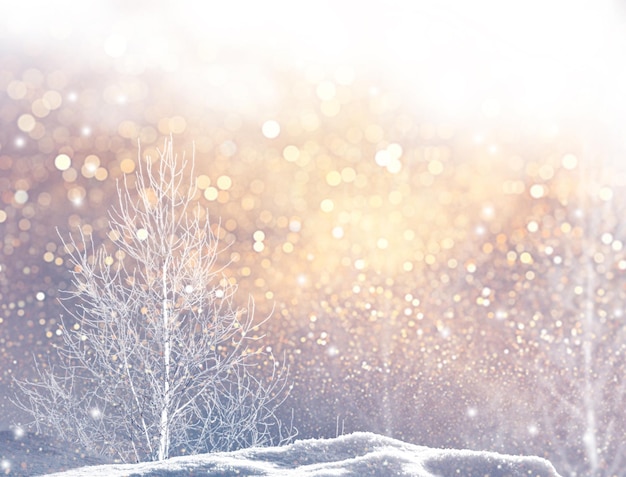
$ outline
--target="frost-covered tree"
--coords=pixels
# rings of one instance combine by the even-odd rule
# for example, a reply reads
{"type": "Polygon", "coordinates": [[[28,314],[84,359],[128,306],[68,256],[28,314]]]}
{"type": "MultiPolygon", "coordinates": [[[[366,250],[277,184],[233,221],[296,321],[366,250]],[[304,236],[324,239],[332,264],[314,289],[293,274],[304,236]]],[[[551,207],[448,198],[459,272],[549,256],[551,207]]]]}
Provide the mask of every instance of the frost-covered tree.
{"type": "Polygon", "coordinates": [[[178,158],[169,139],[156,161],[140,162],[133,186],[127,177],[118,185],[119,205],[109,213],[109,236],[113,241],[113,250],[95,246],[90,236],[71,237],[63,243],[73,265],[73,289],[63,302],[68,316],[61,319],[61,341],[56,350],[58,359],[37,363],[37,379],[17,382],[22,395],[16,401],[33,416],[37,427],[102,454],[126,461],[162,460],[176,454],[228,450],[254,445],[277,444],[293,438],[294,431],[279,421],[276,413],[289,391],[286,368],[260,347],[258,327],[264,322],[254,322],[252,301],[246,310],[233,305],[236,286],[225,277],[217,259],[222,248],[208,218],[208,211],[197,204],[197,191],[193,178],[193,161],[178,158]]]}

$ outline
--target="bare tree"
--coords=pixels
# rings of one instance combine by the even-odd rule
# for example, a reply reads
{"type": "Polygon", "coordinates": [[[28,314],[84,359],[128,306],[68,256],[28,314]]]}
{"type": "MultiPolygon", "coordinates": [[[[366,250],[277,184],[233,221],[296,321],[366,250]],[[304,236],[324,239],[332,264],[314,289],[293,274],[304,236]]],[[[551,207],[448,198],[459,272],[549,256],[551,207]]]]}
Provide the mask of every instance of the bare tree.
{"type": "Polygon", "coordinates": [[[125,461],[163,460],[175,454],[227,450],[256,445],[280,444],[293,438],[294,430],[280,422],[275,412],[288,395],[287,369],[260,347],[258,328],[265,321],[254,323],[252,300],[246,310],[234,306],[233,298],[237,287],[227,280],[217,262],[221,247],[208,219],[208,211],[196,204],[196,183],[186,179],[187,160],[176,157],[169,139],[154,166],[150,159],[136,172],[135,193],[126,178],[118,186],[119,206],[110,212],[109,235],[117,249],[113,257],[104,247],[95,247],[91,236],[70,237],[64,244],[73,264],[73,290],[63,303],[69,317],[61,320],[62,343],[57,347],[58,360],[53,363],[37,363],[37,380],[16,382],[24,398],[16,401],[33,416],[38,429],[51,430],[62,438],[80,443],[87,448],[125,461]],[[254,377],[264,365],[271,369],[261,377],[254,377]]]}

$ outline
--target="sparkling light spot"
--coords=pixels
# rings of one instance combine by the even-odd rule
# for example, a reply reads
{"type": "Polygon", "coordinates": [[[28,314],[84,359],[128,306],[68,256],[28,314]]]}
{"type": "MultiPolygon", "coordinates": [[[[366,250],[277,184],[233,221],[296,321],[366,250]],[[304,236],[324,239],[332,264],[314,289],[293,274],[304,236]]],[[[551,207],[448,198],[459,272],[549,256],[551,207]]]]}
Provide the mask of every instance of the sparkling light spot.
{"type": "Polygon", "coordinates": [[[232,180],[229,176],[225,175],[218,177],[218,178],[216,182],[217,187],[222,190],[227,190],[231,188],[232,184],[232,180]]]}
{"type": "Polygon", "coordinates": [[[35,127],[36,123],[35,119],[32,115],[28,114],[22,114],[18,119],[17,123],[20,130],[24,132],[31,132],[35,127]]]}
{"type": "Polygon", "coordinates": [[[50,90],[45,92],[42,98],[43,104],[50,110],[55,110],[59,108],[62,104],[62,96],[58,91],[50,90]]]}
{"type": "Polygon", "coordinates": [[[300,231],[302,227],[302,222],[298,219],[291,219],[289,222],[289,230],[292,232],[300,232],[300,231]]]}
{"type": "Polygon", "coordinates": [[[82,167],[81,172],[84,177],[89,178],[94,177],[96,172],[100,165],[100,160],[98,156],[94,155],[88,155],[85,159],[82,167]]]}
{"type": "Polygon", "coordinates": [[[334,210],[334,202],[330,199],[325,199],[320,203],[320,207],[323,212],[330,212],[334,210]]]}
{"type": "Polygon", "coordinates": [[[146,240],[149,236],[149,235],[148,231],[144,228],[141,228],[136,231],[136,236],[139,241],[141,241],[146,240]]]}
{"type": "Polygon", "coordinates": [[[60,154],[56,156],[55,161],[55,166],[58,170],[63,171],[68,170],[71,166],[71,160],[69,156],[65,154],[60,154]]]}
{"type": "Polygon", "coordinates": [[[507,311],[503,310],[497,310],[495,314],[496,319],[500,321],[504,320],[508,318],[508,314],[507,311]]]}
{"type": "Polygon", "coordinates": [[[568,170],[573,170],[577,167],[578,161],[577,157],[575,155],[571,154],[566,154],[562,159],[561,163],[562,163],[563,167],[568,170]]]}
{"type": "Polygon", "coordinates": [[[444,167],[442,162],[438,160],[431,160],[428,165],[428,172],[434,176],[439,175],[444,171],[444,167]]]}
{"type": "Polygon", "coordinates": [[[376,153],[375,158],[375,163],[382,167],[386,167],[389,163],[391,159],[391,156],[388,150],[381,150],[376,153]]]}
{"type": "Polygon", "coordinates": [[[532,198],[537,199],[544,197],[546,193],[545,186],[544,186],[540,184],[536,184],[532,185],[529,192],[532,198]]]}
{"type": "Polygon", "coordinates": [[[533,259],[531,254],[528,252],[524,252],[522,253],[521,253],[519,258],[520,258],[521,263],[528,265],[532,264],[533,263],[533,259]]]}
{"type": "Polygon", "coordinates": [[[395,174],[399,173],[402,167],[400,159],[402,155],[402,148],[398,143],[393,143],[388,145],[385,149],[379,150],[375,155],[375,160],[376,164],[387,169],[390,173],[395,174]]]}
{"type": "Polygon", "coordinates": [[[326,180],[329,185],[332,186],[337,186],[341,184],[342,178],[341,174],[337,171],[330,171],[326,176],[326,180]]]}
{"type": "Polygon", "coordinates": [[[28,89],[25,83],[17,80],[12,80],[8,85],[6,90],[9,97],[15,100],[21,99],[25,97],[28,91],[28,89]]]}
{"type": "Polygon", "coordinates": [[[132,159],[126,158],[128,159],[123,159],[120,163],[120,168],[123,173],[128,174],[134,172],[136,165],[135,167],[135,163],[132,159]]]}
{"type": "Polygon", "coordinates": [[[86,196],[86,189],[81,186],[76,186],[70,188],[67,193],[67,197],[74,205],[78,206],[82,204],[86,196]]]}
{"type": "Polygon", "coordinates": [[[209,176],[202,174],[196,179],[196,184],[199,189],[204,190],[208,188],[211,184],[211,180],[209,176]]]}
{"type": "Polygon", "coordinates": [[[495,214],[495,210],[493,206],[489,204],[490,205],[484,205],[481,210],[481,217],[485,220],[491,220],[493,219],[495,214]]]}
{"type": "Polygon", "coordinates": [[[99,181],[105,181],[108,176],[108,171],[107,169],[103,167],[99,167],[95,172],[94,174],[94,178],[99,181]]]}
{"type": "Polygon", "coordinates": [[[285,147],[283,151],[283,155],[284,159],[290,162],[296,162],[300,156],[300,151],[296,146],[292,145],[289,145],[285,147]]]}
{"type": "Polygon", "coordinates": [[[44,118],[50,114],[50,109],[42,99],[37,99],[32,103],[31,108],[33,114],[39,118],[44,118]]]}
{"type": "Polygon", "coordinates": [[[331,345],[326,348],[326,354],[330,357],[334,357],[338,355],[339,354],[339,350],[335,345],[331,345]]]}
{"type": "Polygon", "coordinates": [[[206,189],[203,194],[206,199],[210,201],[213,201],[217,199],[219,193],[217,189],[217,188],[211,186],[206,189]]]}
{"type": "Polygon", "coordinates": [[[539,176],[542,180],[547,181],[551,179],[554,175],[554,169],[551,165],[547,164],[544,165],[540,167],[538,172],[539,176]]]}
{"type": "Polygon", "coordinates": [[[29,195],[27,191],[25,190],[17,190],[14,194],[14,201],[18,204],[22,205],[26,203],[28,201],[29,195]]]}
{"type": "Polygon", "coordinates": [[[349,183],[355,181],[355,180],[357,176],[356,171],[351,167],[346,167],[342,169],[341,173],[341,177],[344,182],[349,183]]]}
{"type": "Polygon", "coordinates": [[[274,139],[278,137],[280,133],[281,129],[280,125],[277,121],[273,120],[268,120],[263,123],[262,128],[262,133],[266,138],[270,139],[274,139]]]}
{"type": "Polygon", "coordinates": [[[527,226],[527,230],[532,233],[534,233],[538,231],[539,229],[539,224],[535,221],[530,221],[527,226]]]}

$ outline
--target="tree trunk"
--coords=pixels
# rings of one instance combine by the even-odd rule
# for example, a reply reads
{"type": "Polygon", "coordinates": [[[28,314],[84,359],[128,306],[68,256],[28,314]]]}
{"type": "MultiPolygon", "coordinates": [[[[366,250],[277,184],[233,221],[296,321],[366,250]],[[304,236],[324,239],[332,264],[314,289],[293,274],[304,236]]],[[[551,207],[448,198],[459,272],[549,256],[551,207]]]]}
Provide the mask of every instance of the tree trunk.
{"type": "Polygon", "coordinates": [[[163,359],[164,371],[163,396],[161,413],[160,418],[160,439],[158,456],[158,460],[166,460],[169,456],[169,417],[170,397],[171,339],[169,331],[169,315],[167,293],[168,295],[167,279],[167,259],[162,267],[162,287],[163,285],[162,314],[163,338],[164,342],[163,359]]]}

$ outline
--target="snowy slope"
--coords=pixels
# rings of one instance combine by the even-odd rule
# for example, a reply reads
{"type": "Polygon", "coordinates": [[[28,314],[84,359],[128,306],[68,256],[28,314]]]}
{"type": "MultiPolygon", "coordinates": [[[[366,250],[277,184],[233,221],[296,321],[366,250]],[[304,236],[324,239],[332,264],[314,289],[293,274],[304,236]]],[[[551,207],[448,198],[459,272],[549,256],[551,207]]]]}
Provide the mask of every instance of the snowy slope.
{"type": "Polygon", "coordinates": [[[168,477],[209,475],[218,477],[243,476],[308,477],[355,476],[364,477],[368,476],[467,477],[559,477],[551,463],[537,457],[521,457],[474,451],[433,449],[409,444],[389,438],[369,433],[355,433],[331,439],[323,440],[302,440],[280,448],[256,448],[227,453],[221,453],[173,458],[167,461],[135,464],[90,466],[48,475],[56,477],[106,477],[139,476],[168,477]]]}

